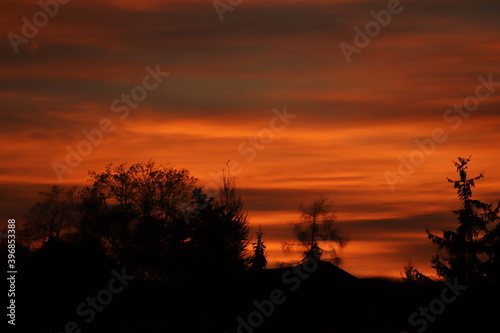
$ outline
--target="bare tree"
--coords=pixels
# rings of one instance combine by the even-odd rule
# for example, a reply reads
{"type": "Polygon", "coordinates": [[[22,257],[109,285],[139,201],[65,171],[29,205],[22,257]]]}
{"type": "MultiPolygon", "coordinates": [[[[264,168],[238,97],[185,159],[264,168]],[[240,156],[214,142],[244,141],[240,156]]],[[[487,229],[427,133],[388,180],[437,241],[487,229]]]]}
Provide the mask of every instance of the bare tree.
{"type": "Polygon", "coordinates": [[[336,218],[333,211],[333,204],[325,195],[321,195],[309,205],[301,207],[301,221],[293,224],[294,231],[298,244],[284,244],[283,248],[285,252],[289,252],[295,247],[301,249],[306,257],[315,256],[331,262],[336,265],[340,265],[342,261],[338,254],[337,247],[343,248],[347,245],[348,239],[340,230],[336,223],[336,218]],[[326,246],[330,247],[327,249],[323,248],[326,246]]]}
{"type": "Polygon", "coordinates": [[[25,236],[34,241],[45,241],[49,239],[54,239],[59,240],[65,232],[71,232],[72,228],[76,227],[75,222],[75,217],[74,213],[77,201],[76,192],[77,187],[65,188],[55,185],[48,191],[39,193],[40,200],[31,208],[27,215],[27,222],[24,227],[25,236]]]}
{"type": "Polygon", "coordinates": [[[184,169],[180,170],[175,169],[169,166],[158,165],[151,160],[146,163],[138,163],[126,168],[126,164],[122,164],[115,167],[111,164],[107,166],[105,172],[101,173],[92,172],[90,173],[94,186],[100,188],[106,198],[111,199],[111,204],[117,205],[121,213],[136,217],[141,220],[145,220],[153,217],[163,219],[167,219],[177,212],[181,204],[189,201],[196,181],[196,178],[190,176],[188,171],[184,169]]]}

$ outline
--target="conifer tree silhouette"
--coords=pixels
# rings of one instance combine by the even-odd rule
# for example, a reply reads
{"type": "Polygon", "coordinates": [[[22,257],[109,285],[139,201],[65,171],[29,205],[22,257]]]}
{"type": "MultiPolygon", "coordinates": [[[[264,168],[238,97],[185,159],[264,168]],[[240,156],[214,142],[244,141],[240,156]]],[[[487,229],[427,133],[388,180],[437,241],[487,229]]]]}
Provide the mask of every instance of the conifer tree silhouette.
{"type": "Polygon", "coordinates": [[[405,275],[401,274],[401,278],[402,280],[405,284],[414,285],[421,285],[432,281],[431,279],[419,271],[412,262],[413,261],[409,260],[408,265],[404,267],[405,271],[405,275]]]}
{"type": "Polygon", "coordinates": [[[252,258],[250,259],[251,267],[252,270],[261,270],[266,268],[267,263],[266,254],[266,250],[265,252],[266,247],[263,242],[262,238],[264,234],[262,231],[260,226],[259,225],[259,230],[260,231],[256,232],[257,238],[257,242],[252,244],[254,249],[254,254],[252,258]]]}
{"type": "Polygon", "coordinates": [[[457,190],[459,198],[462,202],[462,208],[453,212],[457,217],[459,225],[456,231],[445,230],[442,238],[427,231],[428,237],[438,248],[438,254],[432,258],[432,263],[438,275],[450,280],[456,277],[464,281],[475,281],[486,277],[484,267],[495,258],[487,253],[490,246],[487,242],[492,238],[488,236],[492,232],[490,225],[499,220],[498,213],[499,207],[494,208],[492,204],[487,204],[480,201],[471,199],[472,195],[472,188],[477,180],[483,178],[483,172],[473,178],[467,178],[467,168],[470,158],[463,158],[459,157],[458,162],[454,162],[460,177],[459,180],[448,180],[457,190]]]}

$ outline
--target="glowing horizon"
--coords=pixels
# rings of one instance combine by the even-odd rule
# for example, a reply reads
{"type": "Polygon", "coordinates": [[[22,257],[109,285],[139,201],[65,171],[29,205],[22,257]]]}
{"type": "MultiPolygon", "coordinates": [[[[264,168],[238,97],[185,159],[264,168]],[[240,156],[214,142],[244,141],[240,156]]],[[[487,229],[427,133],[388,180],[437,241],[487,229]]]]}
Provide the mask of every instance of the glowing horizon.
{"type": "MultiPolygon", "coordinates": [[[[235,177],[254,230],[262,224],[271,264],[296,257],[283,255],[280,244],[292,237],[289,224],[298,221],[300,203],[307,203],[323,192],[333,201],[338,222],[352,240],[342,251],[345,270],[356,276],[399,276],[410,257],[422,273],[435,277],[430,261],[436,249],[426,237],[425,228],[437,233],[457,226],[452,211],[461,205],[447,177],[456,178],[453,159],[471,156],[469,175],[485,174],[474,190],[474,197],[492,204],[500,199],[499,147],[500,137],[500,56],[497,1],[483,0],[474,5],[466,1],[401,1],[404,9],[348,63],[338,44],[343,42],[355,45],[355,29],[374,19],[369,12],[385,10],[388,1],[376,3],[364,1],[254,1],[236,6],[221,22],[211,3],[194,0],[187,2],[149,0],[145,2],[93,1],[67,3],[16,53],[7,37],[0,45],[2,117],[0,136],[2,164],[0,183],[2,188],[1,217],[22,220],[23,213],[35,202],[37,193],[53,184],[65,186],[86,184],[89,171],[103,171],[106,165],[153,161],[189,170],[201,187],[214,182],[214,176],[231,160],[241,168],[235,177]],[[68,149],[77,151],[91,150],[70,167],[67,162],[68,149]],[[56,162],[68,168],[59,180],[52,165],[56,162]],[[453,111],[456,104],[466,104],[461,110],[453,111]],[[129,103],[123,95],[136,96],[129,103]],[[390,185],[389,176],[398,181],[390,185]]],[[[41,8],[34,1],[5,1],[4,36],[11,32],[21,34],[24,16],[30,19],[41,8]]]]}

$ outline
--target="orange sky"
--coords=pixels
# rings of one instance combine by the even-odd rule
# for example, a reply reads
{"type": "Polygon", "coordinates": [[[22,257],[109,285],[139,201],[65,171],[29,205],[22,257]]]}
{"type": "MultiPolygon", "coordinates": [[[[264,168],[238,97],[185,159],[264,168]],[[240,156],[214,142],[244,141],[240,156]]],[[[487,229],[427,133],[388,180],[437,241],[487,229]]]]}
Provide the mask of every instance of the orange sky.
{"type": "Polygon", "coordinates": [[[220,21],[211,1],[69,1],[16,53],[7,36],[11,32],[22,35],[23,15],[31,21],[40,8],[35,0],[3,2],[0,65],[1,132],[0,213],[5,222],[9,218],[20,218],[36,198],[36,193],[59,181],[52,167],[54,162],[64,164],[68,147],[75,149],[86,139],[82,132],[97,129],[104,118],[113,127],[79,164],[63,174],[61,185],[84,184],[89,170],[102,171],[107,163],[136,163],[150,159],[188,169],[202,186],[212,181],[210,174],[220,172],[228,160],[237,161],[242,169],[237,178],[253,226],[262,225],[271,263],[294,259],[281,253],[281,243],[291,240],[290,223],[298,222],[300,202],[307,203],[323,192],[335,203],[337,219],[352,241],[342,252],[345,262],[343,268],[357,276],[398,276],[410,257],[425,274],[435,276],[429,261],[435,250],[424,234],[426,227],[436,233],[456,225],[452,212],[459,204],[455,191],[445,180],[456,176],[452,162],[458,156],[473,156],[470,173],[485,172],[485,179],[479,182],[474,193],[478,199],[493,203],[500,198],[499,148],[500,134],[500,84],[480,88],[480,77],[500,83],[500,36],[500,4],[496,1],[402,1],[403,10],[348,63],[338,45],[343,42],[354,45],[355,27],[362,27],[373,18],[369,12],[387,9],[387,1],[244,1],[220,21]],[[150,68],[158,67],[169,74],[123,117],[112,109],[113,102],[124,94],[138,93],[150,68]],[[472,101],[477,92],[484,95],[473,112],[447,113],[454,105],[472,101]],[[442,139],[427,156],[421,153],[414,140],[428,143],[437,128],[442,139]],[[399,175],[400,158],[422,158],[411,175],[399,175]],[[284,123],[272,120],[285,107],[290,116],[284,123]],[[387,171],[402,178],[391,188],[386,180],[387,171]],[[260,136],[262,141],[252,148],[251,138],[260,136]]]}

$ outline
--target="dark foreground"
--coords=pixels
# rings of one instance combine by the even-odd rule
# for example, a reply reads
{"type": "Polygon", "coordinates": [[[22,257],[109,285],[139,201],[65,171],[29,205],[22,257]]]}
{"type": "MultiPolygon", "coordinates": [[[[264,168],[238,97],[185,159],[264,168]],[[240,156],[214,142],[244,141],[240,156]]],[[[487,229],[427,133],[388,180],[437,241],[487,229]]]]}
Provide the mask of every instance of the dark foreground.
{"type": "Polygon", "coordinates": [[[16,332],[50,332],[54,333],[105,332],[127,333],[145,332],[236,332],[240,333],[277,332],[385,333],[398,332],[500,332],[497,316],[500,312],[499,287],[490,285],[466,286],[457,281],[433,283],[419,286],[405,285],[399,282],[380,279],[359,279],[330,264],[313,261],[294,268],[247,272],[230,277],[207,271],[200,272],[195,278],[174,283],[135,278],[123,266],[87,260],[83,254],[77,267],[61,258],[46,259],[34,257],[19,270],[16,288],[16,332]]]}

